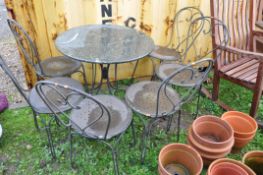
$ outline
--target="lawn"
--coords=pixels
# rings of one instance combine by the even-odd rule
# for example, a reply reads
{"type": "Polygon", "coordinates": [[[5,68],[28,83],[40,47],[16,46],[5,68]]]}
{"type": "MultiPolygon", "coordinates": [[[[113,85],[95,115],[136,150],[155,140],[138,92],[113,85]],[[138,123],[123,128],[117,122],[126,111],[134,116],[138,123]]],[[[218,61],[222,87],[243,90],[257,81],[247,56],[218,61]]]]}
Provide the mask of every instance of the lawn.
{"type": "MultiPolygon", "coordinates": [[[[47,144],[46,132],[42,131],[38,132],[34,127],[31,109],[27,107],[22,109],[8,110],[0,114],[0,122],[3,126],[4,130],[3,136],[0,140],[0,172],[3,174],[85,174],[93,175],[113,174],[113,164],[110,152],[102,143],[85,139],[80,137],[75,137],[74,144],[76,155],[74,159],[74,168],[71,167],[69,159],[69,144],[67,139],[66,132],[63,127],[52,127],[57,130],[53,130],[56,145],[57,159],[52,161],[47,144]]],[[[131,132],[129,128],[118,146],[119,156],[119,164],[121,174],[145,175],[152,175],[157,174],[157,160],[160,149],[167,143],[175,142],[176,139],[175,130],[171,130],[167,135],[162,128],[157,128],[154,133],[147,154],[145,164],[140,164],[140,155],[139,142],[133,147],[131,147],[131,132]]],[[[236,86],[225,81],[221,81],[221,86],[220,99],[240,111],[248,112],[252,93],[246,89],[236,86]]],[[[229,157],[240,160],[245,152],[256,149],[263,149],[263,134],[259,130],[256,136],[252,142],[248,145],[238,154],[230,154],[229,157]]],[[[220,116],[224,111],[205,97],[201,97],[201,114],[211,114],[220,116]]],[[[138,140],[143,128],[138,117],[134,114],[135,127],[138,140]]],[[[180,138],[180,143],[186,143],[186,130],[183,128],[180,138]]],[[[183,107],[187,110],[192,109],[194,104],[183,107]]],[[[261,104],[259,112],[260,117],[263,113],[263,109],[261,104]]],[[[124,91],[117,95],[123,98],[124,91]]],[[[211,90],[211,85],[207,83],[206,87],[211,90]]],[[[203,173],[205,175],[205,167],[203,173]]]]}

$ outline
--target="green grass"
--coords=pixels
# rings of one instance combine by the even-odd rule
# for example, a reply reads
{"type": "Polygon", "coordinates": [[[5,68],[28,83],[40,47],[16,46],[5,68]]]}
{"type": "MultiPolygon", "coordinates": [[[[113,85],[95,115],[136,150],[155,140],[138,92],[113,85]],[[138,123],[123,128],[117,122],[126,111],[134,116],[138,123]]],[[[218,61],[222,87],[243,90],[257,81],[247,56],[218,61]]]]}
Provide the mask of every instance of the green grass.
{"type": "MultiPolygon", "coordinates": [[[[4,130],[3,136],[0,140],[0,172],[3,174],[82,174],[96,175],[109,174],[113,174],[113,164],[110,152],[102,143],[85,139],[79,136],[74,137],[74,149],[76,153],[74,164],[74,168],[71,168],[69,158],[69,144],[67,138],[66,131],[61,127],[53,127],[54,138],[56,145],[56,150],[58,157],[56,160],[52,160],[47,145],[47,140],[45,131],[38,132],[34,127],[32,115],[30,108],[22,108],[14,110],[7,110],[0,114],[0,121],[4,130]]],[[[133,147],[129,146],[132,141],[130,129],[127,130],[118,146],[120,171],[123,175],[127,174],[138,175],[152,175],[157,174],[157,160],[160,149],[165,145],[176,141],[175,130],[167,134],[161,129],[156,129],[151,140],[144,165],[140,164],[140,152],[139,141],[143,128],[138,116],[134,115],[137,144],[133,147]]],[[[248,112],[251,95],[249,91],[232,85],[224,81],[220,84],[222,89],[220,99],[227,103],[230,103],[232,107],[245,112],[248,112]]],[[[263,150],[263,134],[259,130],[256,136],[252,142],[248,145],[238,154],[230,154],[229,157],[240,160],[245,152],[256,149],[263,150]]],[[[224,111],[208,99],[201,97],[201,114],[211,114],[220,116],[224,111]]],[[[180,139],[180,143],[186,143],[186,133],[183,129],[180,139]]],[[[194,110],[194,104],[190,104],[183,107],[187,110],[194,110]]],[[[118,96],[123,97],[124,92],[119,92],[118,96]]],[[[262,114],[262,110],[260,107],[259,113],[262,114]]],[[[207,85],[208,89],[212,86],[207,85]]],[[[204,169],[203,174],[207,171],[204,169]]]]}

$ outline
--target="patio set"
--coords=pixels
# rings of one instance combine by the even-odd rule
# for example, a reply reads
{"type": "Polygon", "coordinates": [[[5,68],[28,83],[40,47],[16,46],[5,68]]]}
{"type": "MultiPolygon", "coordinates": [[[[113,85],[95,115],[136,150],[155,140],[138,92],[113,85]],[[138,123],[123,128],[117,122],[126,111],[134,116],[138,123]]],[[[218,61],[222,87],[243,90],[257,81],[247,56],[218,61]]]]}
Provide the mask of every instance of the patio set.
{"type": "MultiPolygon", "coordinates": [[[[216,101],[220,78],[230,79],[235,83],[240,83],[242,76],[252,89],[256,89],[253,102],[259,98],[256,90],[262,90],[262,79],[260,71],[262,54],[243,50],[250,48],[250,43],[244,41],[240,48],[234,48],[231,44],[238,46],[231,35],[235,32],[219,11],[221,6],[217,1],[212,1],[212,16],[205,16],[197,7],[186,7],[180,10],[175,14],[170,38],[165,46],[155,46],[152,39],[143,33],[130,28],[116,25],[86,25],[72,28],[59,35],[56,39],[55,44],[62,56],[53,57],[41,60],[35,45],[31,38],[19,23],[12,19],[8,19],[7,21],[21,51],[28,63],[34,69],[39,81],[29,90],[22,88],[0,55],[0,66],[11,79],[32,109],[35,127],[39,130],[43,129],[47,132],[48,144],[52,157],[57,158],[51,130],[52,125],[64,126],[69,138],[70,148],[70,161],[74,160],[73,138],[76,134],[92,140],[97,140],[107,146],[112,154],[115,174],[119,174],[117,149],[116,147],[129,127],[133,136],[132,143],[137,143],[133,119],[133,113],[137,114],[144,127],[140,140],[141,148],[141,162],[144,162],[152,132],[160,120],[167,120],[166,131],[170,130],[172,119],[177,115],[177,142],[179,141],[182,106],[197,97],[196,109],[194,113],[194,122],[189,132],[193,138],[187,141],[192,147],[187,146],[188,151],[183,150],[184,144],[168,145],[180,151],[174,155],[176,157],[181,154],[194,154],[202,171],[204,156],[209,151],[204,150],[208,143],[213,142],[211,149],[221,144],[229,148],[220,155],[210,157],[207,165],[216,159],[224,157],[230,152],[237,138],[235,128],[228,117],[223,120],[213,117],[198,117],[200,92],[203,83],[214,65],[214,90],[213,97],[216,101]],[[117,78],[118,66],[123,63],[136,61],[133,73],[130,78],[133,79],[141,58],[151,56],[154,73],[150,80],[145,80],[134,83],[125,88],[125,102],[112,94],[120,90],[118,86],[117,78]],[[212,37],[213,47],[209,50],[203,51],[196,48],[201,37],[212,37]],[[92,67],[92,82],[88,85],[85,68],[82,63],[90,63],[92,67]],[[70,78],[71,75],[78,72],[83,75],[84,86],[77,80],[70,78]],[[180,26],[182,20],[189,25],[185,36],[181,33],[180,26]],[[114,82],[109,81],[110,66],[114,66],[114,82]],[[95,80],[98,72],[96,64],[100,69],[100,79],[97,85],[95,80]],[[41,115],[50,115],[49,119],[45,120],[41,115]],[[195,131],[202,125],[205,131],[195,131]],[[194,58],[194,62],[188,63],[187,58],[194,58]],[[44,125],[44,129],[39,126],[40,120],[44,125]],[[105,93],[104,81],[109,93],[105,93]],[[176,38],[177,46],[171,41],[176,38]],[[115,138],[115,145],[110,143],[115,138]],[[218,129],[206,127],[211,125],[218,129]],[[202,124],[193,125],[199,121],[202,124]],[[208,57],[213,54],[214,59],[208,57]],[[194,146],[202,144],[199,148],[194,146]],[[193,147],[197,150],[192,152],[193,147]],[[225,136],[220,135],[225,132],[225,136]]],[[[165,152],[166,148],[160,152],[159,163],[159,174],[201,174],[200,170],[191,168],[183,163],[176,164],[176,168],[164,168],[169,162],[160,160],[169,154],[173,155],[173,152],[165,152]]],[[[254,132],[249,138],[247,143],[252,140],[257,129],[257,123],[256,126],[251,128],[254,132]]],[[[234,119],[244,121],[244,125],[250,125],[246,117],[234,119]]],[[[252,114],[254,117],[258,102],[252,105],[252,114]]],[[[242,32],[247,35],[249,29],[245,27],[247,31],[239,30],[239,38],[242,32]]],[[[246,3],[240,3],[240,8],[244,7],[246,3]]],[[[170,158],[172,162],[178,159],[170,158]]],[[[211,170],[211,174],[217,170],[211,170]]],[[[247,25],[251,24],[247,20],[247,25]]]]}

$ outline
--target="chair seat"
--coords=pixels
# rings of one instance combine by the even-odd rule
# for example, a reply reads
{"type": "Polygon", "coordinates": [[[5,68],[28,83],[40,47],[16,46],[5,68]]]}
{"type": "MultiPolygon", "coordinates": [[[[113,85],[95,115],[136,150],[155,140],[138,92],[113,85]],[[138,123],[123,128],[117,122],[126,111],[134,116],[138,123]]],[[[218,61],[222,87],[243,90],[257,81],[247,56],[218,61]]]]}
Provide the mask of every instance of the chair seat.
{"type": "MultiPolygon", "coordinates": [[[[102,117],[98,119],[101,113],[100,107],[93,101],[88,99],[83,99],[78,106],[81,108],[72,110],[70,117],[71,122],[74,129],[79,133],[87,137],[95,139],[104,139],[105,134],[108,122],[108,115],[105,114],[105,110],[102,117]]],[[[111,115],[110,124],[108,132],[106,139],[111,139],[111,138],[124,132],[128,128],[131,123],[132,119],[132,112],[123,101],[113,96],[107,95],[98,95],[94,96],[94,97],[108,109],[111,115]]]]}
{"type": "Polygon", "coordinates": [[[242,58],[227,65],[221,68],[220,69],[219,71],[225,75],[232,78],[237,79],[244,82],[249,83],[255,84],[256,82],[257,72],[258,74],[259,61],[255,59],[247,58],[242,58]]]}
{"type": "Polygon", "coordinates": [[[176,60],[181,58],[181,56],[179,52],[177,50],[170,48],[160,46],[156,46],[154,50],[149,54],[152,57],[157,58],[161,60],[168,60],[166,61],[172,60],[176,60]]]}
{"type": "MultiPolygon", "coordinates": [[[[41,61],[41,65],[45,76],[52,77],[66,76],[71,74],[75,72],[80,68],[81,64],[80,62],[76,61],[73,60],[64,56],[57,56],[59,57],[55,57],[49,58],[43,61],[41,61]]],[[[42,75],[39,67],[37,67],[37,74],[41,76],[42,75]]]]}
{"type": "MultiPolygon", "coordinates": [[[[32,89],[29,94],[29,100],[33,107],[36,112],[41,113],[47,114],[52,113],[48,107],[46,105],[38,94],[35,88],[32,88],[32,89]]],[[[56,103],[55,104],[59,106],[60,111],[65,111],[71,108],[68,104],[63,104],[64,100],[62,100],[62,97],[58,95],[58,94],[55,90],[51,89],[43,89],[43,91],[48,98],[48,99],[52,99],[52,101],[56,101],[56,103]]],[[[75,88],[83,91],[84,89],[81,83],[73,79],[65,77],[57,77],[55,78],[51,78],[47,80],[42,80],[45,81],[50,81],[55,82],[60,84],[64,84],[75,88]]],[[[74,105],[78,104],[82,98],[78,96],[72,96],[70,100],[71,104],[74,105]]],[[[72,92],[70,91],[66,91],[65,89],[61,89],[61,91],[65,96],[70,93],[72,92]]],[[[57,112],[59,111],[54,108],[55,112],[57,112]]]]}
{"type": "MultiPolygon", "coordinates": [[[[174,85],[186,87],[191,87],[195,85],[197,81],[202,79],[203,75],[198,69],[193,69],[194,72],[185,70],[180,73],[179,73],[171,79],[169,83],[174,85]]],[[[166,79],[167,78],[173,73],[181,68],[185,66],[186,65],[179,64],[163,63],[157,68],[156,73],[158,77],[162,80],[166,79]]]]}
{"type": "MultiPolygon", "coordinates": [[[[159,88],[161,84],[161,82],[148,81],[143,81],[132,85],[126,90],[126,94],[125,98],[128,105],[135,111],[146,116],[152,117],[156,117],[157,93],[159,88]]],[[[180,99],[179,95],[175,92],[175,90],[170,87],[166,86],[166,95],[163,87],[160,93],[159,102],[158,116],[157,117],[164,116],[168,114],[172,114],[170,113],[175,110],[175,106],[179,107],[178,103],[180,99]]]]}

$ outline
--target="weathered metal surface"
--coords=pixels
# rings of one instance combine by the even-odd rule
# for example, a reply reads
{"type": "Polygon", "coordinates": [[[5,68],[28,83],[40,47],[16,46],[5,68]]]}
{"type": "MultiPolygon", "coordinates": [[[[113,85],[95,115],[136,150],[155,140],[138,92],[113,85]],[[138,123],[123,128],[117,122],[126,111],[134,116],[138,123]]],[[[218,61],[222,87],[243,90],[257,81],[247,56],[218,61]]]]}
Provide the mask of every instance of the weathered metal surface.
{"type": "MultiPolygon", "coordinates": [[[[88,24],[101,24],[112,23],[127,26],[141,31],[152,37],[157,45],[164,45],[169,38],[173,22],[173,15],[180,9],[187,6],[195,6],[200,8],[206,16],[210,14],[209,4],[209,0],[186,0],[182,1],[176,0],[5,0],[10,17],[16,19],[26,30],[30,35],[37,46],[41,60],[48,57],[60,55],[55,46],[54,40],[62,32],[76,26],[88,24]]],[[[135,76],[149,76],[152,72],[152,65],[148,58],[141,60],[135,76]]],[[[118,78],[121,79],[126,78],[131,76],[135,62],[123,64],[118,68],[118,78]]],[[[27,81],[31,86],[36,80],[31,68],[26,63],[22,56],[23,64],[25,69],[27,81]]],[[[210,39],[205,39],[200,41],[199,49],[206,50],[210,47],[210,39]]],[[[87,75],[91,81],[90,65],[86,63],[87,71],[87,75]]],[[[176,35],[172,43],[176,44],[176,35]]],[[[184,28],[188,29],[182,23],[181,27],[184,28]]],[[[189,58],[189,60],[193,60],[193,58],[189,58]]],[[[79,75],[75,75],[77,79],[79,75]]]]}

